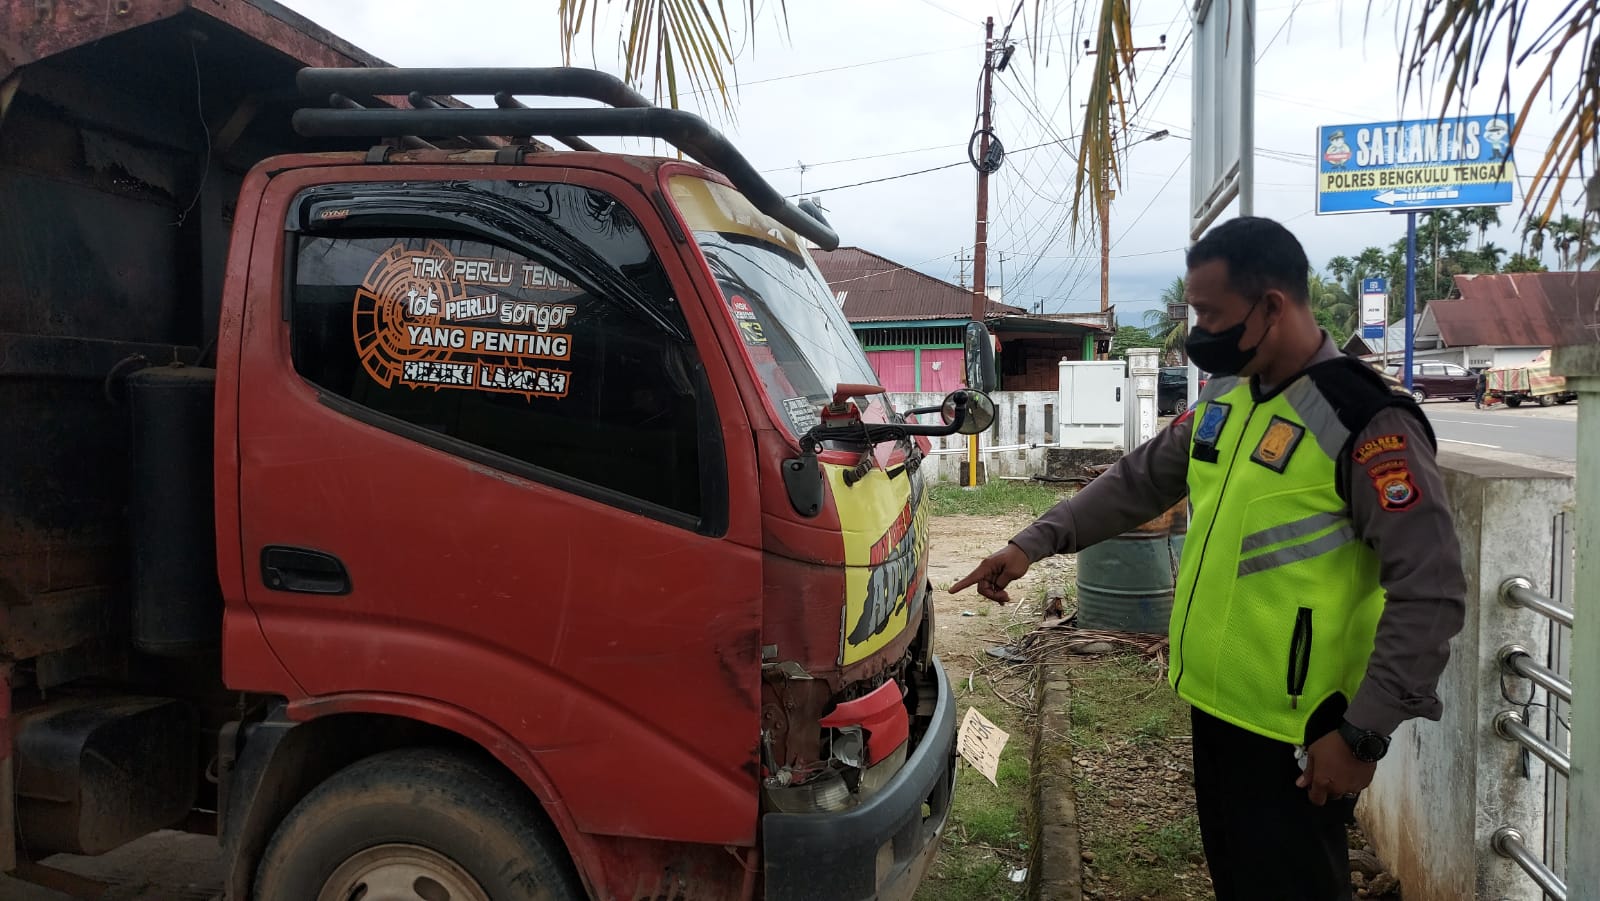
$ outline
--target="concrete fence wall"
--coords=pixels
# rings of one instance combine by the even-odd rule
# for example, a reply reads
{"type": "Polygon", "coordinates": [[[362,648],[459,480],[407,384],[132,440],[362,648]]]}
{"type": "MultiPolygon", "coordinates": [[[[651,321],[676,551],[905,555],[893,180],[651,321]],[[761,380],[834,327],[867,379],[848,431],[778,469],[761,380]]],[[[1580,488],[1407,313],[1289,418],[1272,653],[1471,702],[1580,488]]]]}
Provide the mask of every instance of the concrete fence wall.
{"type": "MultiPolygon", "coordinates": [[[[1537,660],[1549,664],[1551,622],[1533,611],[1506,607],[1498,598],[1499,585],[1508,577],[1525,576],[1547,597],[1559,594],[1552,584],[1557,549],[1571,553],[1560,532],[1575,503],[1572,478],[1460,455],[1442,454],[1441,459],[1460,538],[1469,588],[1465,626],[1451,645],[1451,659],[1439,687],[1445,710],[1441,723],[1413,720],[1400,727],[1358,814],[1379,855],[1400,880],[1406,901],[1461,901],[1465,899],[1539,901],[1543,894],[1514,863],[1493,853],[1489,838],[1503,825],[1518,829],[1531,849],[1546,846],[1545,801],[1548,781],[1562,778],[1534,757],[1524,763],[1519,746],[1495,734],[1494,719],[1500,711],[1521,708],[1503,697],[1502,686],[1519,702],[1527,698],[1531,684],[1508,676],[1503,683],[1496,653],[1507,643],[1520,644],[1537,660]]],[[[1536,707],[1530,727],[1543,732],[1543,709],[1536,707]]],[[[1550,700],[1541,689],[1533,694],[1536,705],[1550,700]]]]}
{"type": "MultiPolygon", "coordinates": [[[[1009,392],[1002,391],[991,394],[998,410],[994,427],[980,435],[980,458],[985,464],[988,478],[1028,478],[1044,471],[1044,449],[1055,445],[1057,393],[1052,391],[1009,392]]],[[[968,442],[966,435],[953,435],[942,438],[932,438],[933,452],[923,463],[923,474],[931,481],[959,481],[959,466],[965,465],[968,442]]],[[[944,394],[897,392],[889,395],[896,410],[938,406],[943,402],[944,394]]],[[[936,423],[940,418],[936,414],[921,417],[922,423],[936,423]]]]}

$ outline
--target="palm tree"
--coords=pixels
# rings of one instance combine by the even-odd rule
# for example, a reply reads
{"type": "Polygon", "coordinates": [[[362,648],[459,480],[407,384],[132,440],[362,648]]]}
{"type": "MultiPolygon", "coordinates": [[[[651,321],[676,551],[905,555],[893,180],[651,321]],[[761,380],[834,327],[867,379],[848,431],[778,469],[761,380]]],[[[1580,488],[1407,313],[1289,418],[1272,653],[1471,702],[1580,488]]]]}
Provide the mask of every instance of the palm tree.
{"type": "Polygon", "coordinates": [[[1501,258],[1507,256],[1509,252],[1506,248],[1499,247],[1492,242],[1480,244],[1480,249],[1476,252],[1490,273],[1499,271],[1501,258]]]}
{"type": "Polygon", "coordinates": [[[1560,271],[1570,271],[1581,267],[1594,252],[1595,242],[1594,238],[1595,226],[1587,220],[1566,214],[1547,226],[1550,239],[1558,254],[1560,271]]]}
{"type": "MultiPolygon", "coordinates": [[[[1543,201],[1543,219],[1554,213],[1570,175],[1584,170],[1585,151],[1600,139],[1600,78],[1580,78],[1577,88],[1555,90],[1575,62],[1580,68],[1597,53],[1594,25],[1600,18],[1595,2],[1537,3],[1532,0],[1434,0],[1396,5],[1403,37],[1402,77],[1408,89],[1444,85],[1435,96],[1442,116],[1459,111],[1489,60],[1536,58],[1531,82],[1518,88],[1525,93],[1510,139],[1514,145],[1535,103],[1547,95],[1562,96],[1565,107],[1556,117],[1558,124],[1532,178],[1536,192],[1526,201],[1530,209],[1543,201]]],[[[728,88],[737,55],[730,38],[737,32],[751,33],[764,14],[787,24],[787,3],[758,6],[757,0],[623,0],[626,22],[620,35],[625,79],[636,83],[651,74],[658,98],[664,85],[673,107],[680,105],[679,70],[695,90],[714,91],[731,115],[733,100],[728,88]]],[[[1077,162],[1072,208],[1074,228],[1086,209],[1092,221],[1120,186],[1116,134],[1126,132],[1136,104],[1130,102],[1136,47],[1131,0],[1073,0],[1073,14],[1086,9],[1093,63],[1075,157],[1077,162]]],[[[563,54],[569,63],[580,32],[597,28],[599,7],[615,5],[617,0],[558,0],[558,14],[563,54]]],[[[1025,30],[1037,36],[1049,28],[1066,0],[1023,0],[1025,30]]],[[[1508,67],[1499,94],[1510,101],[1512,67],[1508,67]]]]}
{"type": "Polygon", "coordinates": [[[1547,218],[1530,216],[1523,224],[1523,244],[1531,256],[1542,260],[1546,239],[1550,231],[1550,224],[1547,218]]]}
{"type": "Polygon", "coordinates": [[[1488,229],[1500,225],[1500,214],[1498,208],[1484,206],[1468,208],[1460,211],[1460,221],[1464,224],[1475,228],[1478,233],[1478,244],[1481,251],[1485,242],[1488,229]]]}
{"type": "Polygon", "coordinates": [[[1143,316],[1145,327],[1155,339],[1159,341],[1164,356],[1180,348],[1185,338],[1184,321],[1172,319],[1168,313],[1169,305],[1186,303],[1185,282],[1184,277],[1176,277],[1163,291],[1160,297],[1162,306],[1158,309],[1146,311],[1143,316]]]}
{"type": "Polygon", "coordinates": [[[1308,295],[1312,309],[1329,330],[1336,342],[1354,332],[1358,316],[1357,305],[1336,278],[1329,278],[1313,273],[1308,277],[1308,295]]]}

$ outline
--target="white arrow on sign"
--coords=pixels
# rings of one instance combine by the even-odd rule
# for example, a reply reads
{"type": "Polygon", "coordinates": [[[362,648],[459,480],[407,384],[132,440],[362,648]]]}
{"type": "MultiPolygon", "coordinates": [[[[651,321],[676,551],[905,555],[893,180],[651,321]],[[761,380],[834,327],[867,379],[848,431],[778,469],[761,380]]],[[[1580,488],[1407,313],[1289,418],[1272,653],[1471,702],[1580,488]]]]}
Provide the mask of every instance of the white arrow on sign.
{"type": "Polygon", "coordinates": [[[1453,199],[1459,197],[1459,189],[1450,188],[1438,190],[1403,193],[1388,190],[1375,196],[1374,201],[1389,205],[1397,203],[1418,203],[1438,199],[1453,199]]]}

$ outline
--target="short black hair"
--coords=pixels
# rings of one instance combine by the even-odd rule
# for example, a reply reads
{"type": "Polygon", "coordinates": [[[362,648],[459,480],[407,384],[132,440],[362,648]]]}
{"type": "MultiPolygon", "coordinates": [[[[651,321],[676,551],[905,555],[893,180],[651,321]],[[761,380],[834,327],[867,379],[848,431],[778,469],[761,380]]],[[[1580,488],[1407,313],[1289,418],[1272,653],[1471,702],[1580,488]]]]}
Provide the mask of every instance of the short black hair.
{"type": "Polygon", "coordinates": [[[1245,216],[1232,219],[1212,229],[1187,251],[1186,264],[1189,270],[1217,259],[1226,264],[1229,287],[1238,293],[1253,300],[1274,287],[1303,304],[1309,303],[1309,263],[1303,247],[1290,231],[1277,221],[1262,217],[1245,216]]]}

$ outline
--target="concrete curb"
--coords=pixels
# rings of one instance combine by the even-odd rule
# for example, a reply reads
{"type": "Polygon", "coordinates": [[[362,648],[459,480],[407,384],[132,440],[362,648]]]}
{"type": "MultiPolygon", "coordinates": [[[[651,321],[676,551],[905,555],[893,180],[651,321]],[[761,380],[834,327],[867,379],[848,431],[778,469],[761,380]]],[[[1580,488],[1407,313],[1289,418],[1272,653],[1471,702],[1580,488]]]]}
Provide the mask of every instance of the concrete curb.
{"type": "Polygon", "coordinates": [[[1030,798],[1031,847],[1027,897],[1032,901],[1082,901],[1082,868],[1081,847],[1071,775],[1072,757],[1067,739],[1069,725],[1068,708],[1070,685],[1057,665],[1043,664],[1037,667],[1034,696],[1036,703],[1031,742],[1032,768],[1030,798]]]}

